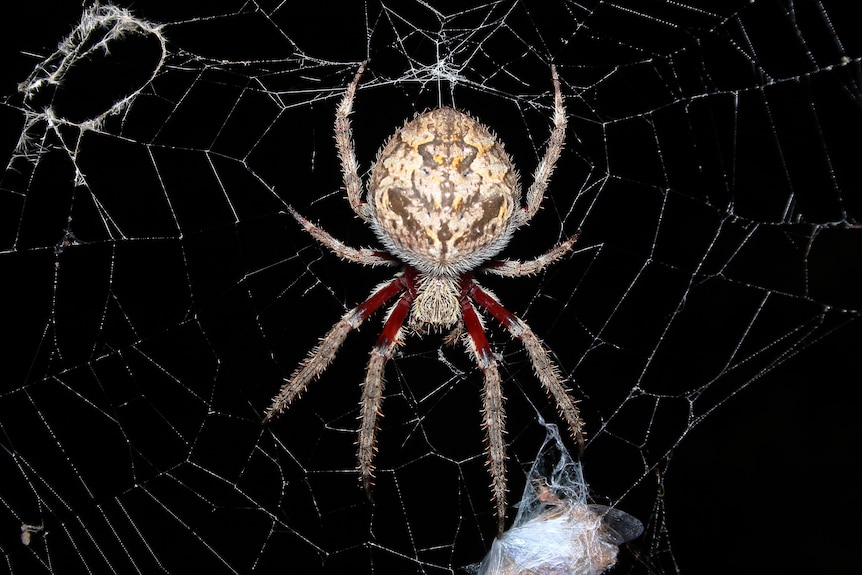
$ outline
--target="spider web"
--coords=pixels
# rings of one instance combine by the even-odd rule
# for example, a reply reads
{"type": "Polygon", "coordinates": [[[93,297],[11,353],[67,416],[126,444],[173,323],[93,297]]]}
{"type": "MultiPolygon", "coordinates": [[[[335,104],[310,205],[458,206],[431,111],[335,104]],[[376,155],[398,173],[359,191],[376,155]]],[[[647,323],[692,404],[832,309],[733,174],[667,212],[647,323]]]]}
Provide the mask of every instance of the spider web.
{"type": "MultiPolygon", "coordinates": [[[[569,118],[568,142],[539,215],[517,234],[503,255],[529,259],[576,231],[581,235],[575,253],[536,278],[483,280],[546,341],[580,400],[589,438],[582,462],[592,502],[618,507],[644,522],[645,533],[620,549],[616,573],[676,573],[848,570],[859,559],[829,525],[860,510],[851,470],[858,467],[858,420],[848,396],[859,383],[860,303],[862,49],[849,3],[820,0],[509,2],[366,2],[338,8],[321,3],[233,2],[189,6],[173,1],[66,6],[48,14],[34,3],[17,6],[30,17],[5,18],[2,123],[4,169],[0,181],[0,262],[5,342],[0,347],[0,550],[9,573],[342,573],[459,573],[482,559],[496,536],[480,421],[482,378],[468,356],[436,334],[410,338],[389,365],[373,504],[359,490],[354,460],[360,380],[380,318],[351,335],[329,371],[275,425],[261,427],[262,410],[318,337],[391,272],[341,262],[303,233],[285,210],[289,204],[351,246],[375,245],[373,237],[345,202],[332,135],[334,109],[362,59],[371,60],[355,101],[354,136],[363,173],[386,138],[415,113],[442,104],[470,111],[501,137],[527,184],[549,134],[552,105],[549,63],[559,67],[569,118]],[[820,509],[815,525],[803,510],[820,509]]],[[[506,393],[510,504],[515,504],[555,414],[520,346],[488,321],[506,393]]]]}

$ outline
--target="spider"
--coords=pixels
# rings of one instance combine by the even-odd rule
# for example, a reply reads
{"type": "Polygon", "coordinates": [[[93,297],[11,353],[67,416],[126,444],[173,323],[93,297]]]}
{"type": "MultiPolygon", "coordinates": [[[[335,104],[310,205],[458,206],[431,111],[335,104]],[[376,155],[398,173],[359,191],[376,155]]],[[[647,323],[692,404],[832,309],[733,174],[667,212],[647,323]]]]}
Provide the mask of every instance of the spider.
{"type": "Polygon", "coordinates": [[[366,66],[363,62],[349,86],[336,113],[334,132],[347,198],[354,212],[372,229],[386,251],[347,246],[288,206],[289,212],[314,239],[344,260],[370,266],[399,265],[401,269],[394,278],[376,287],[365,301],[343,315],[282,386],[265,413],[264,423],[278,417],[328,367],[348,334],[394,298],[370,357],[361,391],[358,439],[358,470],[361,484],[370,497],[373,482],[376,435],[383,396],[385,363],[392,358],[406,331],[414,333],[449,330],[461,337],[484,376],[483,418],[493,499],[500,533],[503,529],[506,509],[506,491],[503,396],[497,362],[489,344],[477,306],[487,312],[524,345],[538,379],[557,406],[579,448],[583,447],[582,423],[576,401],[568,394],[560,373],[540,339],[523,320],[505,308],[495,296],[473,279],[477,271],[511,278],[535,274],[570,252],[577,236],[569,237],[533,260],[521,261],[493,259],[509,242],[515,230],[528,223],[538,210],[565,141],[566,117],[556,68],[551,68],[555,98],[554,125],[547,148],[521,206],[521,191],[516,171],[502,144],[486,127],[465,113],[446,107],[430,110],[407,122],[382,148],[372,169],[367,194],[360,179],[349,118],[357,88],[366,66]]]}

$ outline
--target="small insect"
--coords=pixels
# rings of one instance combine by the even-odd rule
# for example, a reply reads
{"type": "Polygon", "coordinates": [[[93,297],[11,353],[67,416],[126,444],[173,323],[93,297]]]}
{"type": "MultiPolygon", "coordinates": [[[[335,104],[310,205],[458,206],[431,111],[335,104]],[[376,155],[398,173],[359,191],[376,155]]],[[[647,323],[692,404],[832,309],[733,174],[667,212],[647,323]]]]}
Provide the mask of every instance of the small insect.
{"type": "Polygon", "coordinates": [[[358,460],[359,480],[369,496],[373,482],[376,435],[384,389],[384,368],[407,332],[423,333],[455,330],[485,377],[482,420],[486,433],[489,471],[499,531],[503,530],[506,508],[506,489],[503,398],[499,372],[477,307],[488,313],[524,345],[539,381],[555,402],[578,446],[583,447],[582,423],[576,401],[569,395],[560,372],[537,334],[473,278],[478,272],[510,277],[534,275],[570,252],[577,237],[569,237],[533,260],[520,261],[493,259],[507,245],[516,230],[530,222],[539,209],[564,143],[567,121],[556,68],[551,68],[554,91],[554,127],[523,204],[517,173],[501,142],[473,117],[446,106],[420,114],[397,131],[381,150],[371,171],[367,194],[360,179],[349,118],[358,84],[366,67],[363,63],[347,89],[336,114],[334,130],[347,198],[354,212],[372,229],[384,250],[349,247],[289,207],[290,213],[315,240],[346,261],[373,266],[401,266],[394,278],[378,286],[365,301],[342,316],[285,383],[264,414],[265,423],[279,416],[330,364],[347,335],[394,298],[370,357],[361,391],[358,460]]]}
{"type": "Polygon", "coordinates": [[[545,511],[533,520],[536,521],[545,521],[557,518],[567,514],[573,517],[584,519],[592,516],[600,519],[603,537],[615,545],[620,545],[639,537],[643,531],[643,524],[636,518],[618,509],[600,504],[585,504],[564,499],[555,494],[545,482],[536,482],[536,499],[545,506],[545,511]]]}
{"type": "Polygon", "coordinates": [[[546,483],[536,483],[535,492],[537,515],[505,532],[493,542],[491,550],[476,571],[481,575],[599,575],[616,564],[619,546],[640,536],[644,527],[639,520],[624,512],[604,505],[588,504],[578,500],[559,498],[546,483]]]}

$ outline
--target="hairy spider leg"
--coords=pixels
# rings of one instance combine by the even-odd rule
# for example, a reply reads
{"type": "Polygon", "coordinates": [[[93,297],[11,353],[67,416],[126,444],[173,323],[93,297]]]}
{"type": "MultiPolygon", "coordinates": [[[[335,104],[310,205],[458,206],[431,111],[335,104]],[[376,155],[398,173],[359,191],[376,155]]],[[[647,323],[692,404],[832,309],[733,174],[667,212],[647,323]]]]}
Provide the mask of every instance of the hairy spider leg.
{"type": "Polygon", "coordinates": [[[396,348],[401,342],[401,332],[416,294],[414,277],[417,273],[411,268],[406,268],[403,279],[406,290],[391,310],[375,345],[371,352],[362,389],[362,397],[360,401],[360,425],[357,443],[358,447],[358,467],[362,486],[370,500],[374,474],[373,460],[376,452],[376,434],[378,427],[378,418],[382,416],[381,406],[385,381],[384,376],[384,366],[392,356],[396,348]]]}
{"type": "Polygon", "coordinates": [[[376,266],[381,265],[393,265],[399,263],[397,259],[389,253],[365,247],[359,248],[350,247],[334,237],[321,227],[314,224],[301,215],[291,206],[286,206],[289,212],[303,228],[310,235],[323,246],[331,250],[334,254],[343,259],[364,265],[376,266]]]}
{"type": "Polygon", "coordinates": [[[569,394],[564,384],[558,367],[553,361],[539,338],[526,323],[504,307],[493,295],[473,282],[469,295],[505,327],[513,337],[520,340],[530,357],[536,375],[546,392],[556,403],[560,415],[566,420],[572,437],[576,442],[580,452],[583,452],[584,444],[583,425],[576,402],[569,394]]]}
{"type": "Polygon", "coordinates": [[[460,301],[461,310],[464,326],[470,339],[477,363],[484,377],[483,414],[483,426],[485,430],[489,456],[487,463],[489,473],[492,479],[491,486],[496,506],[496,516],[498,520],[498,535],[504,531],[507,504],[506,497],[505,450],[504,435],[505,425],[504,398],[502,394],[500,378],[497,363],[490,348],[484,329],[469,296],[475,285],[470,274],[465,274],[462,278],[460,301]]]}
{"type": "Polygon", "coordinates": [[[548,185],[562,151],[565,141],[567,121],[559,79],[556,67],[552,65],[551,68],[554,91],[554,115],[553,119],[554,125],[544,156],[534,171],[532,183],[526,193],[526,202],[523,208],[519,213],[519,220],[518,227],[525,225],[535,216],[541,206],[548,185]]]}
{"type": "Polygon", "coordinates": [[[286,410],[294,399],[304,392],[310,382],[320,376],[330,364],[348,334],[359,326],[371,315],[387,302],[412,285],[404,274],[378,287],[368,299],[346,313],[331,329],[309,353],[306,359],[283,385],[279,392],[265,412],[263,420],[264,424],[277,417],[286,410]]]}
{"type": "Polygon", "coordinates": [[[343,180],[348,200],[355,213],[367,223],[371,223],[371,214],[370,207],[363,199],[363,186],[359,173],[359,166],[356,156],[349,117],[351,113],[356,90],[367,65],[367,60],[361,64],[343,97],[337,110],[334,127],[336,145],[342,168],[343,180]]]}

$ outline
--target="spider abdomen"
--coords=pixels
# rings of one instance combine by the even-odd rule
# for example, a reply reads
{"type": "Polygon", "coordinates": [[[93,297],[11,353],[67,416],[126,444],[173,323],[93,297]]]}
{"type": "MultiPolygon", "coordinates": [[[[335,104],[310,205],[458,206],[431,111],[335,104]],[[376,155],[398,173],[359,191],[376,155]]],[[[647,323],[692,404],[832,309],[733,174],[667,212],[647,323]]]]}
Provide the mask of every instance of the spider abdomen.
{"type": "Polygon", "coordinates": [[[520,204],[520,188],[513,164],[499,141],[479,122],[467,115],[450,108],[439,108],[417,116],[396,133],[381,151],[372,171],[368,194],[375,232],[390,252],[425,273],[455,274],[470,270],[497,254],[507,243],[516,225],[514,215],[520,204]]]}

